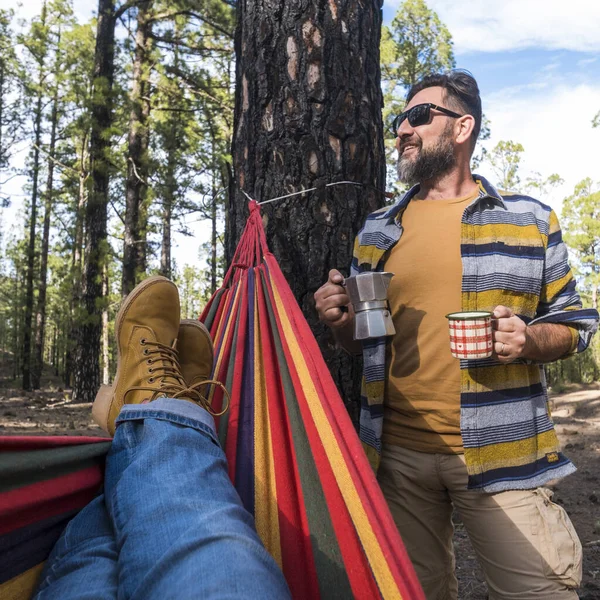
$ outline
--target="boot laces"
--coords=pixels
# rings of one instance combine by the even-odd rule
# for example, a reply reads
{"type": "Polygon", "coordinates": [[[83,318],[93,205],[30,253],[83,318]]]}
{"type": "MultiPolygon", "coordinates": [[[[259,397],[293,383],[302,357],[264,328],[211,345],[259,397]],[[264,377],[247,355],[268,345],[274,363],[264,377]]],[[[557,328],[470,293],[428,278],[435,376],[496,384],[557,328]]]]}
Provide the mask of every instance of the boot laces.
{"type": "Polygon", "coordinates": [[[126,390],[125,395],[133,391],[138,390],[152,392],[147,401],[152,401],[159,397],[184,398],[197,403],[214,416],[221,416],[228,410],[230,403],[230,396],[226,387],[220,381],[210,379],[201,381],[188,387],[182,376],[176,346],[176,341],[170,346],[142,338],[141,344],[147,346],[142,353],[146,357],[145,361],[149,366],[148,372],[152,375],[148,379],[149,383],[155,385],[143,386],[134,386],[126,390]],[[215,385],[220,387],[223,391],[226,401],[221,411],[216,413],[207,397],[201,393],[200,389],[207,385],[215,385]]]}

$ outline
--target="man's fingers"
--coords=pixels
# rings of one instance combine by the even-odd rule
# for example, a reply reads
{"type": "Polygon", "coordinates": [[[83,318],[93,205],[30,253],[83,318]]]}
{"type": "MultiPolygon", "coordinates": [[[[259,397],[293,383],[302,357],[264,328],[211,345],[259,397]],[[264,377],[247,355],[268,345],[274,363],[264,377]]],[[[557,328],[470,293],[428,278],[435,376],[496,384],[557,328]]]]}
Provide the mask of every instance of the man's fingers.
{"type": "Polygon", "coordinates": [[[331,322],[335,322],[342,318],[346,314],[340,306],[335,306],[324,311],[325,316],[327,320],[331,322]]]}
{"type": "MultiPolygon", "coordinates": [[[[349,303],[349,298],[344,287],[340,285],[337,285],[332,283],[328,283],[319,290],[318,297],[321,303],[327,303],[328,306],[333,301],[336,305],[345,304],[349,303]]],[[[324,305],[324,308],[329,307],[324,305]]]]}
{"type": "Polygon", "coordinates": [[[321,308],[323,312],[327,311],[333,308],[339,308],[343,306],[346,307],[349,303],[349,297],[343,292],[341,293],[334,293],[330,295],[323,298],[321,304],[321,308]]]}
{"type": "Polygon", "coordinates": [[[514,315],[513,311],[508,307],[501,305],[499,305],[494,308],[493,313],[494,318],[499,319],[509,318],[514,315]]]}
{"type": "Polygon", "coordinates": [[[511,317],[512,318],[503,318],[499,319],[494,322],[494,330],[501,332],[508,332],[508,333],[516,331],[517,323],[515,319],[511,317]]]}
{"type": "Polygon", "coordinates": [[[336,284],[340,284],[341,285],[344,279],[344,277],[339,271],[335,269],[331,269],[329,273],[329,281],[336,284]]]}
{"type": "Polygon", "coordinates": [[[505,344],[509,343],[511,337],[509,332],[494,332],[493,337],[494,344],[495,343],[505,343],[505,344]]]}

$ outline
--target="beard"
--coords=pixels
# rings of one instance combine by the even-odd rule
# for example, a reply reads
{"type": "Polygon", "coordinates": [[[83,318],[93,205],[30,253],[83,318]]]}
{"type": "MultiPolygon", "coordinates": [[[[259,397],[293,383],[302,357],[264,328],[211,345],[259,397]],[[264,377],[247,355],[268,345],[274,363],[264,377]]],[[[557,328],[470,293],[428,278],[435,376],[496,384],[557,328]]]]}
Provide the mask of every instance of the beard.
{"type": "Polygon", "coordinates": [[[411,185],[425,181],[436,179],[448,172],[455,166],[456,162],[452,140],[452,124],[450,122],[434,146],[427,148],[422,148],[422,143],[418,146],[418,150],[415,157],[411,158],[404,158],[400,155],[397,166],[397,172],[399,180],[403,183],[411,185]]]}

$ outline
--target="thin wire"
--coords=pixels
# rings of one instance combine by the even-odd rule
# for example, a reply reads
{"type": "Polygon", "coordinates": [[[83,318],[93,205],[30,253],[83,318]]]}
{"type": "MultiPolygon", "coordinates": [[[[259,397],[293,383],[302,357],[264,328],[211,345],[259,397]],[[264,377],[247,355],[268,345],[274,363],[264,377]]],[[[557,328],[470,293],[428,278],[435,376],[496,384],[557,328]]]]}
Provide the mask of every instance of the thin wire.
{"type": "MultiPolygon", "coordinates": [[[[273,202],[283,199],[303,194],[321,189],[318,187],[313,187],[307,189],[273,198],[260,202],[258,202],[258,205],[262,205],[273,202]]],[[[358,182],[348,181],[342,181],[325,184],[323,187],[330,187],[338,185],[343,185],[345,184],[358,186],[363,187],[368,187],[382,194],[387,196],[386,192],[377,189],[372,186],[358,182]]],[[[243,190],[241,190],[244,195],[250,200],[254,200],[243,190]]]]}

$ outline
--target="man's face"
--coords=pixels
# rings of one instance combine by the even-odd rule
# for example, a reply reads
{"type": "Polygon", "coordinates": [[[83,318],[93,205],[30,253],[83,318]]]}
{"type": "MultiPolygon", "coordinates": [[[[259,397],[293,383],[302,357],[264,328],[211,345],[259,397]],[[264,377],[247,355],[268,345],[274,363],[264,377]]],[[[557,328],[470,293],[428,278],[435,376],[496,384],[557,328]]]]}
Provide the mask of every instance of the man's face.
{"type": "MultiPolygon", "coordinates": [[[[403,121],[397,132],[396,147],[399,153],[397,169],[399,178],[403,183],[412,184],[434,179],[450,171],[456,164],[455,150],[453,135],[455,120],[431,108],[430,119],[428,123],[412,128],[407,118],[403,121]]],[[[430,102],[434,104],[448,108],[443,92],[443,87],[431,87],[421,91],[414,96],[404,109],[407,110],[419,104],[430,102]]]]}

